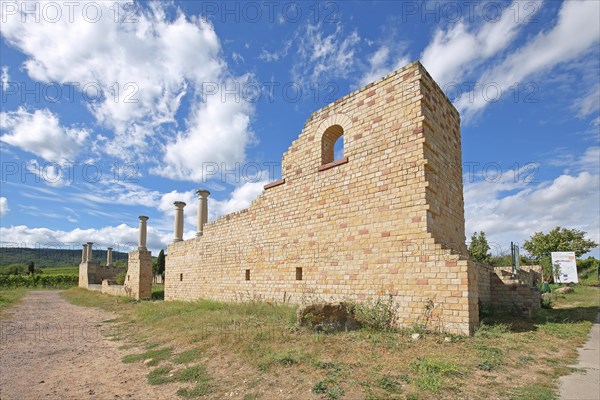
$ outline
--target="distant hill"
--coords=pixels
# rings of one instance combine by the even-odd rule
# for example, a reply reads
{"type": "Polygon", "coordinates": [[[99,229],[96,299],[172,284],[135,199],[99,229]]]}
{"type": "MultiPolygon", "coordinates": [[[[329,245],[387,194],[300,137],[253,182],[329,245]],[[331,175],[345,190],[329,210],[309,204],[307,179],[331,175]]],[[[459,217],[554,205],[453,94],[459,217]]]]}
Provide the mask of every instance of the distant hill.
{"type": "MultiPolygon", "coordinates": [[[[47,268],[73,266],[78,266],[81,261],[82,250],[57,249],[49,248],[6,248],[0,247],[0,267],[17,264],[28,265],[32,260],[36,268],[47,268]]],[[[93,250],[93,260],[105,265],[106,261],[107,250],[93,250]]],[[[127,262],[128,254],[120,252],[113,251],[113,262],[122,261],[127,262]]]]}

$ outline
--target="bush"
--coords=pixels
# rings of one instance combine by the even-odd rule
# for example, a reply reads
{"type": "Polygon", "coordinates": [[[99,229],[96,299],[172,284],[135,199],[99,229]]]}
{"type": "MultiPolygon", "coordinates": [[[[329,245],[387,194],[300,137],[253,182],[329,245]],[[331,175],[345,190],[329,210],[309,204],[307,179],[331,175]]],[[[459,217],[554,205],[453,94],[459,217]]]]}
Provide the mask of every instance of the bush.
{"type": "Polygon", "coordinates": [[[26,287],[61,288],[75,286],[78,284],[78,276],[68,275],[0,275],[0,287],[14,288],[21,287],[26,287]]]}
{"type": "Polygon", "coordinates": [[[553,296],[551,293],[544,293],[541,297],[541,307],[545,309],[551,309],[553,305],[554,301],[553,296]]]}
{"type": "Polygon", "coordinates": [[[387,330],[393,328],[396,318],[396,307],[393,300],[393,298],[390,294],[387,299],[378,298],[376,301],[370,300],[366,302],[359,302],[355,303],[354,311],[356,320],[363,326],[378,330],[387,330]]]}

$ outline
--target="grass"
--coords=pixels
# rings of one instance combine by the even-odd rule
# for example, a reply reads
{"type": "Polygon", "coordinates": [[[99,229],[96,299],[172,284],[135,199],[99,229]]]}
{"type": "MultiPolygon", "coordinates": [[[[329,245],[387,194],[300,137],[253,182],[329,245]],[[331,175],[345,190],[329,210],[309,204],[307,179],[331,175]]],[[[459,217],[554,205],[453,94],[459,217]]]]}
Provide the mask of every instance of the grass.
{"type": "Polygon", "coordinates": [[[191,302],[133,301],[74,288],[62,293],[67,299],[76,304],[97,307],[118,313],[118,324],[130,330],[139,351],[126,357],[128,362],[145,362],[150,365],[148,379],[152,384],[179,383],[178,397],[187,398],[226,398],[235,390],[235,398],[270,399],[274,393],[291,398],[306,398],[309,391],[314,398],[329,399],[359,398],[374,399],[480,399],[497,398],[509,400],[550,400],[556,398],[558,376],[571,372],[570,366],[575,360],[577,347],[584,343],[600,304],[599,288],[575,285],[575,293],[557,296],[553,309],[541,309],[530,319],[508,315],[497,315],[486,318],[473,337],[453,336],[447,342],[444,335],[424,332],[418,342],[411,339],[411,331],[362,329],[354,332],[324,334],[301,330],[295,327],[295,307],[255,302],[228,304],[206,300],[191,302]]]}
{"type": "Polygon", "coordinates": [[[0,289],[0,314],[6,309],[18,303],[23,296],[29,291],[25,288],[15,288],[13,289],[0,289]]]}
{"type": "Polygon", "coordinates": [[[153,349],[143,353],[139,354],[133,354],[123,357],[122,361],[125,363],[132,363],[144,360],[144,361],[149,360],[146,365],[153,366],[158,365],[159,362],[170,358],[173,352],[173,348],[162,348],[160,349],[153,349]]]}

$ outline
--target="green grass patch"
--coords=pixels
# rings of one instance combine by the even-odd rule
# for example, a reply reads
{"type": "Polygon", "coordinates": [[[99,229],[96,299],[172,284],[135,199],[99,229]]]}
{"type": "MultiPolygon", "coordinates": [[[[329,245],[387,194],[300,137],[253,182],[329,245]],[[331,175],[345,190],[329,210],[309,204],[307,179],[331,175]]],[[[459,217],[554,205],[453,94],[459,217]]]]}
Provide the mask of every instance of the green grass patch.
{"type": "Polygon", "coordinates": [[[140,354],[135,354],[127,355],[121,360],[125,363],[132,363],[144,360],[150,360],[146,365],[152,366],[157,365],[161,361],[169,359],[172,355],[173,349],[169,347],[170,348],[153,349],[140,354]]]}
{"type": "Polygon", "coordinates": [[[0,289],[0,314],[4,310],[18,303],[21,299],[23,297],[27,294],[28,290],[25,288],[16,288],[12,289],[0,289]]]}
{"type": "Polygon", "coordinates": [[[173,360],[173,363],[178,364],[184,364],[192,362],[197,360],[203,354],[203,350],[200,348],[192,348],[194,349],[187,350],[174,356],[173,360]]]}
{"type": "Polygon", "coordinates": [[[463,372],[460,366],[452,362],[438,359],[424,357],[426,358],[419,358],[410,365],[411,370],[417,375],[413,382],[418,388],[430,391],[435,393],[444,387],[448,379],[446,378],[461,376],[463,372]]]}
{"type": "Polygon", "coordinates": [[[538,384],[534,384],[525,387],[521,387],[514,390],[512,392],[509,396],[509,400],[554,400],[558,399],[558,395],[550,388],[538,384]]]}
{"type": "Polygon", "coordinates": [[[477,344],[476,346],[480,360],[478,366],[479,370],[488,371],[497,370],[499,366],[503,365],[504,361],[505,355],[503,351],[497,348],[481,344],[477,344]]]}
{"type": "Polygon", "coordinates": [[[177,395],[184,398],[196,398],[211,393],[212,386],[211,382],[211,378],[204,367],[200,365],[196,365],[172,372],[172,366],[166,365],[152,370],[148,375],[148,382],[152,385],[158,385],[173,382],[194,383],[194,386],[190,388],[181,388],[177,390],[177,395]]]}
{"type": "Polygon", "coordinates": [[[335,380],[331,379],[325,379],[317,382],[313,385],[312,390],[313,393],[323,395],[329,399],[336,399],[344,394],[344,390],[335,380]]]}

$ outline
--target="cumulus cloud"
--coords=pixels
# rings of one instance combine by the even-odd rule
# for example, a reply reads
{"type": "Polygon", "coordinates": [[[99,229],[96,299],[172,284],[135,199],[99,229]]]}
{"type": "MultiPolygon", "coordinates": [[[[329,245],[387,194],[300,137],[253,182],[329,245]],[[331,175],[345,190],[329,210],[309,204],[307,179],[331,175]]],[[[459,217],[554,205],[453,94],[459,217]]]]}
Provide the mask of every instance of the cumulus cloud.
{"type": "Polygon", "coordinates": [[[580,169],[588,164],[590,155],[597,154],[597,148],[590,148],[576,162],[575,173],[565,173],[549,181],[535,182],[535,178],[525,166],[519,171],[512,170],[506,171],[498,180],[494,179],[471,181],[465,176],[464,183],[466,231],[468,238],[474,231],[485,231],[490,240],[500,245],[505,250],[511,241],[521,243],[537,231],[548,231],[557,226],[580,229],[586,232],[596,243],[600,243],[600,177],[598,173],[598,160],[594,161],[596,166],[587,172],[580,169]],[[528,177],[522,179],[514,177],[528,177]]]}
{"type": "Polygon", "coordinates": [[[10,209],[8,205],[8,201],[6,197],[0,197],[0,217],[4,216],[4,215],[10,211],[10,209]]]}
{"type": "Polygon", "coordinates": [[[61,125],[58,117],[47,109],[30,112],[21,106],[17,111],[0,113],[0,128],[7,133],[0,136],[0,141],[37,155],[50,162],[61,162],[72,161],[78,158],[82,146],[90,134],[89,130],[72,127],[65,127],[61,125]]]}
{"type": "MultiPolygon", "coordinates": [[[[521,10],[521,6],[517,0],[504,9],[499,20],[492,22],[484,21],[475,27],[464,21],[460,21],[446,29],[438,28],[435,32],[432,40],[424,50],[421,57],[423,64],[438,83],[443,86],[447,83],[462,79],[466,73],[495,55],[509,46],[518,34],[519,29],[529,20],[525,18],[516,18],[514,13],[509,10],[521,10]]],[[[540,0],[533,2],[528,2],[527,7],[535,12],[539,10],[542,2],[540,0]]],[[[530,14],[529,19],[534,15],[530,14]]]]}
{"type": "MultiPolygon", "coordinates": [[[[13,247],[58,246],[56,245],[79,247],[81,243],[91,241],[103,248],[111,246],[120,251],[129,251],[137,245],[138,235],[138,226],[134,224],[120,224],[116,226],[108,226],[98,229],[75,229],[70,231],[56,230],[45,228],[32,228],[25,226],[0,227],[0,237],[11,239],[3,243],[3,247],[13,247]]],[[[155,253],[164,248],[173,241],[173,231],[174,201],[183,201],[187,204],[184,210],[185,220],[184,239],[189,239],[195,237],[197,225],[197,197],[194,190],[181,192],[175,191],[161,194],[156,201],[155,207],[163,215],[151,219],[148,223],[148,247],[155,253]]],[[[219,200],[209,197],[209,220],[213,220],[223,215],[247,208],[262,191],[267,180],[259,182],[246,182],[237,187],[227,199],[219,200]]],[[[32,207],[23,211],[32,215],[43,215],[51,218],[60,217],[49,211],[44,211],[36,207],[32,207]]],[[[6,200],[3,196],[0,200],[0,210],[3,213],[9,210],[6,200]]],[[[111,217],[115,215],[92,210],[88,213],[93,215],[111,217]]]]}
{"type": "Polygon", "coordinates": [[[402,56],[393,61],[391,56],[389,47],[386,45],[381,45],[374,53],[369,56],[369,65],[368,70],[365,71],[359,81],[359,85],[363,86],[380,78],[391,72],[408,64],[411,60],[406,56],[402,56]]]}
{"type": "MultiPolygon", "coordinates": [[[[547,71],[560,64],[571,60],[589,51],[600,39],[600,27],[597,17],[600,13],[600,2],[572,0],[563,2],[560,9],[557,22],[553,28],[547,31],[541,32],[529,40],[521,47],[511,52],[496,66],[486,70],[479,76],[478,83],[488,83],[492,82],[506,92],[510,86],[536,74],[547,71]]],[[[471,118],[484,109],[489,103],[480,87],[471,92],[463,93],[455,102],[456,106],[466,119],[471,118]]],[[[582,112],[586,113],[594,106],[584,102],[582,112]]]]}
{"type": "MultiPolygon", "coordinates": [[[[154,168],[152,172],[172,179],[200,181],[205,181],[209,170],[207,164],[227,165],[245,161],[245,149],[255,139],[250,129],[250,117],[253,111],[252,105],[244,101],[222,101],[221,93],[217,95],[206,96],[205,100],[198,103],[187,120],[187,130],[178,133],[176,139],[167,143],[165,148],[164,165],[154,168]]],[[[240,82],[228,81],[223,87],[235,87],[240,82]]]]}
{"type": "MultiPolygon", "coordinates": [[[[93,242],[95,247],[105,248],[112,247],[117,251],[129,252],[138,246],[138,227],[122,224],[117,226],[109,226],[97,229],[75,229],[71,231],[54,230],[46,228],[31,228],[22,225],[9,227],[0,227],[0,236],[4,238],[10,238],[10,241],[3,241],[3,247],[47,247],[70,248],[80,249],[82,243],[93,242]]],[[[148,234],[147,243],[149,248],[155,252],[163,248],[163,244],[161,234],[152,227],[148,227],[148,234]]]]}
{"type": "Polygon", "coordinates": [[[221,44],[213,26],[205,20],[196,16],[188,17],[179,9],[170,4],[154,2],[149,5],[127,2],[78,2],[75,7],[98,9],[98,21],[90,22],[81,11],[72,13],[73,20],[69,22],[67,5],[61,5],[63,18],[52,22],[21,15],[21,10],[14,15],[4,15],[2,34],[7,43],[27,55],[24,68],[32,79],[43,82],[75,82],[81,91],[87,85],[94,89],[99,88],[104,95],[86,104],[97,122],[114,132],[114,138],[107,138],[100,149],[113,156],[126,160],[159,161],[151,151],[164,145],[164,138],[173,135],[177,138],[163,147],[166,166],[160,169],[162,175],[175,179],[198,179],[192,172],[199,161],[212,161],[213,157],[230,162],[242,161],[252,136],[248,126],[254,105],[236,102],[236,98],[230,98],[221,103],[219,99],[210,104],[201,103],[208,85],[219,85],[238,78],[232,76],[221,54],[221,44]],[[184,95],[189,97],[190,108],[186,130],[178,130],[176,115],[180,110],[184,95]],[[121,7],[122,15],[130,14],[132,6],[136,8],[135,23],[115,23],[115,7],[121,7]],[[189,146],[193,146],[202,153],[191,155],[189,146]],[[212,136],[207,130],[205,121],[210,121],[212,136]],[[236,118],[231,125],[230,115],[236,118]]]}

